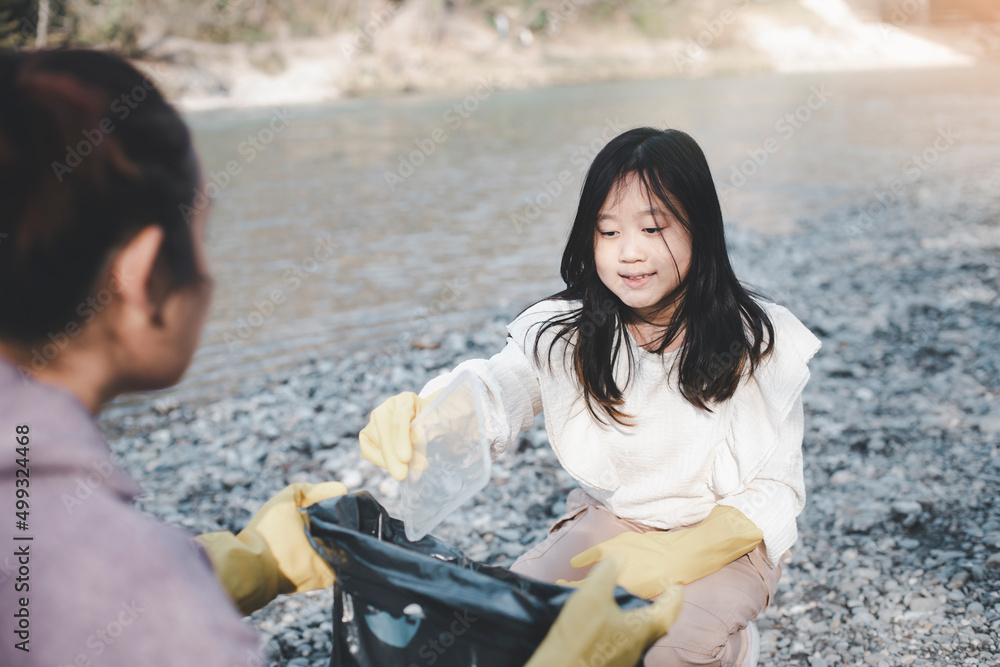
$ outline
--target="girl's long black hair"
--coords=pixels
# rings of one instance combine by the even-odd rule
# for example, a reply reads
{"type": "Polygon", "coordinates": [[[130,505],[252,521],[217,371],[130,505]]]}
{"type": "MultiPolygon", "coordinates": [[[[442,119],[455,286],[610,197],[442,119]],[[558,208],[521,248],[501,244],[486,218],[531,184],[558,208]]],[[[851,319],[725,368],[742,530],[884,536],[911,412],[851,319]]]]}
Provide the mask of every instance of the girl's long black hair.
{"type": "Polygon", "coordinates": [[[684,335],[677,362],[680,393],[694,406],[711,411],[710,405],[732,397],[745,371],[752,373],[773,348],[774,327],[764,310],[735,276],[727,254],[721,208],[707,161],[698,144],[685,132],[644,127],[627,131],[614,139],[600,151],[587,173],[577,213],[562,259],[561,274],[567,288],[549,299],[581,300],[581,307],[543,323],[535,338],[535,360],[540,360],[540,341],[547,329],[557,329],[548,351],[548,363],[557,340],[564,339],[572,347],[573,367],[584,392],[589,410],[599,421],[598,408],[620,425],[631,419],[622,409],[624,388],[617,385],[614,370],[622,354],[628,355],[628,385],[634,362],[626,337],[628,324],[640,321],[637,315],[600,281],[596,268],[595,249],[598,216],[608,197],[629,178],[636,178],[648,196],[661,202],[687,230],[692,245],[689,270],[667,302],[675,308],[653,351],[662,354],[679,335],[684,335]]]}

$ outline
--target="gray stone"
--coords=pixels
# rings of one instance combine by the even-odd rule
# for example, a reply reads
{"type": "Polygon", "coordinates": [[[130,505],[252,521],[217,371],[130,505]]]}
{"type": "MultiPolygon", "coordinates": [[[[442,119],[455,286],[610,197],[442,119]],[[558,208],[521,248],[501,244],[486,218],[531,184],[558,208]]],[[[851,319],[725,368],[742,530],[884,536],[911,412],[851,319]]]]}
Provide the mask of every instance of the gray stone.
{"type": "Polygon", "coordinates": [[[966,571],[960,571],[953,576],[949,581],[946,588],[953,589],[958,589],[966,585],[971,578],[971,574],[966,571]]]}
{"type": "Polygon", "coordinates": [[[918,514],[922,511],[922,507],[919,502],[908,500],[902,500],[892,503],[892,511],[902,515],[918,514]]]}
{"type": "Polygon", "coordinates": [[[933,598],[923,597],[914,597],[909,603],[908,607],[911,611],[918,612],[932,612],[940,606],[940,602],[933,598]]]}
{"type": "Polygon", "coordinates": [[[1000,553],[991,555],[985,562],[986,568],[996,572],[1000,572],[1000,553]]]}

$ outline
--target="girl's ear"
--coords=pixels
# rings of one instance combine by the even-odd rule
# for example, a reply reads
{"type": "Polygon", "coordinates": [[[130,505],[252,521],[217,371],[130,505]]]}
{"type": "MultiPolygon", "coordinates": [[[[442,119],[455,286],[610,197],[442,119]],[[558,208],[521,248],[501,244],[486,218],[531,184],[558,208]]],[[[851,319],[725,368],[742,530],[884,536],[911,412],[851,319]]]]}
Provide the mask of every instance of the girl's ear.
{"type": "Polygon", "coordinates": [[[130,321],[145,320],[145,323],[159,324],[159,311],[169,289],[162,277],[162,272],[157,270],[157,263],[164,237],[163,229],[157,225],[149,225],[136,234],[116,255],[111,267],[111,286],[120,296],[124,316],[130,321]]]}

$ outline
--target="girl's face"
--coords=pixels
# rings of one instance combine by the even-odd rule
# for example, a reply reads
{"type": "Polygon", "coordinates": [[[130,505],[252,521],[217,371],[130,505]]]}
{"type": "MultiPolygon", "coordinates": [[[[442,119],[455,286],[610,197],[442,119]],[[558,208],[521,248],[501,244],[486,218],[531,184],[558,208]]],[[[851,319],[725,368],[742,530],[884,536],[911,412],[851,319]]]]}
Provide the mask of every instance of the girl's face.
{"type": "Polygon", "coordinates": [[[670,303],[668,298],[687,274],[691,258],[690,236],[682,223],[673,216],[665,204],[649,196],[640,179],[632,175],[612,189],[598,216],[595,244],[595,259],[597,272],[602,283],[643,319],[665,325],[672,313],[672,309],[663,310],[670,303]]]}

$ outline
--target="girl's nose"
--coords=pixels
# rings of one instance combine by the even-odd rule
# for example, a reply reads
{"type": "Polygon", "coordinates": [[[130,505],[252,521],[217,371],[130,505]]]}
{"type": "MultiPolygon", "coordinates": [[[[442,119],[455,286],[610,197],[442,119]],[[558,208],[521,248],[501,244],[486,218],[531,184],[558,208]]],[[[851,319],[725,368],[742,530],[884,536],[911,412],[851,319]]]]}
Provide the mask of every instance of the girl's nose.
{"type": "Polygon", "coordinates": [[[634,234],[623,234],[622,243],[620,247],[620,251],[619,260],[624,263],[632,263],[645,259],[642,241],[641,239],[636,238],[634,234]]]}

